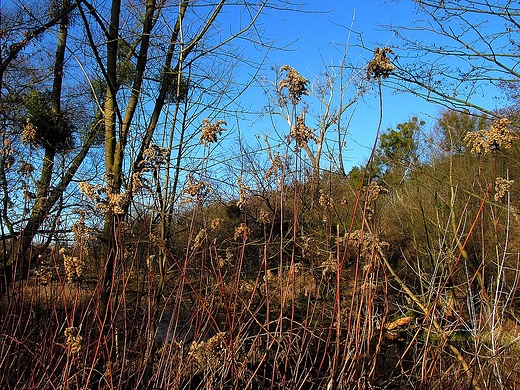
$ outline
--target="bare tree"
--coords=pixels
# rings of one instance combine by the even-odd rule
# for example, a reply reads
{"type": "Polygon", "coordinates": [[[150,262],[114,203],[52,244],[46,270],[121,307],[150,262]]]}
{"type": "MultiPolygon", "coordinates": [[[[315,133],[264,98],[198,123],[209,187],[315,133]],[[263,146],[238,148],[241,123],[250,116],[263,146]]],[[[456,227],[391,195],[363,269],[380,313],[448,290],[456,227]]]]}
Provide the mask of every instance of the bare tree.
{"type": "Polygon", "coordinates": [[[8,28],[13,37],[17,37],[10,43],[8,38],[2,44],[9,42],[9,47],[2,47],[2,52],[0,56],[0,89],[3,88],[3,78],[4,74],[10,65],[27,46],[33,40],[37,38],[54,26],[61,23],[63,26],[63,20],[76,8],[78,3],[74,2],[66,1],[60,9],[52,14],[49,20],[44,22],[33,15],[26,7],[24,11],[32,18],[28,23],[24,23],[24,15],[19,12],[13,12],[14,17],[6,21],[4,10],[2,10],[2,35],[7,35],[8,28]],[[12,34],[14,26],[14,31],[24,32],[21,34],[12,34]]]}
{"type": "Polygon", "coordinates": [[[280,69],[276,69],[276,76],[273,82],[274,93],[267,91],[270,101],[268,108],[268,112],[274,123],[277,123],[276,117],[281,117],[289,128],[289,134],[284,137],[284,143],[288,145],[295,141],[295,151],[303,150],[308,161],[302,160],[302,168],[310,173],[311,183],[315,191],[319,191],[318,184],[323,169],[337,169],[344,171],[344,152],[348,130],[349,117],[352,113],[349,109],[353,108],[357,103],[360,97],[368,91],[368,84],[363,67],[359,64],[347,62],[345,55],[338,66],[327,66],[320,77],[315,77],[312,82],[308,80],[295,69],[288,65],[284,65],[280,69]],[[329,158],[329,166],[324,166],[324,158],[329,158]],[[329,156],[337,156],[333,162],[329,156]]]}
{"type": "MultiPolygon", "coordinates": [[[[34,201],[31,205],[28,218],[20,221],[14,221],[9,217],[8,204],[13,197],[9,195],[8,175],[7,171],[15,167],[7,161],[11,158],[14,162],[13,149],[4,150],[1,169],[4,197],[2,212],[2,235],[5,236],[4,225],[9,229],[10,236],[18,238],[16,242],[7,250],[4,237],[2,280],[7,287],[11,278],[13,266],[22,266],[26,261],[28,248],[52,209],[63,195],[94,142],[97,129],[93,128],[86,134],[78,148],[74,148],[74,132],[77,126],[72,123],[72,119],[62,108],[62,88],[64,79],[65,57],[69,30],[70,14],[75,7],[68,1],[64,1],[59,8],[51,12],[51,20],[41,27],[29,30],[22,41],[12,45],[8,55],[2,61],[0,76],[3,80],[4,73],[9,71],[16,57],[29,41],[59,22],[57,34],[56,49],[53,61],[51,78],[52,82],[51,92],[47,95],[35,90],[28,94],[24,101],[28,116],[21,135],[21,142],[32,148],[42,148],[44,153],[39,163],[41,167],[39,177],[35,185],[34,201]],[[55,167],[57,157],[68,153],[75,149],[75,153],[70,156],[64,171],[57,174],[55,167]],[[15,231],[15,224],[19,230],[15,231]]],[[[5,130],[3,134],[4,141],[11,145],[17,130],[8,134],[5,130]]],[[[10,87],[3,85],[10,94],[17,94],[10,87]]],[[[24,88],[35,88],[30,83],[24,88]]],[[[30,77],[28,82],[32,83],[35,79],[30,77]]],[[[4,103],[10,101],[8,96],[4,103]]],[[[16,127],[16,123],[10,124],[16,127]]]]}
{"type": "Polygon", "coordinates": [[[520,55],[517,38],[520,27],[520,8],[516,2],[507,1],[485,2],[471,0],[457,1],[415,1],[420,19],[416,20],[412,26],[384,26],[388,30],[392,30],[399,40],[395,48],[396,56],[392,63],[397,67],[394,76],[387,79],[386,83],[399,91],[410,92],[429,101],[460,110],[478,110],[496,117],[496,111],[481,99],[497,93],[497,89],[517,84],[520,74],[516,68],[520,55]]]}

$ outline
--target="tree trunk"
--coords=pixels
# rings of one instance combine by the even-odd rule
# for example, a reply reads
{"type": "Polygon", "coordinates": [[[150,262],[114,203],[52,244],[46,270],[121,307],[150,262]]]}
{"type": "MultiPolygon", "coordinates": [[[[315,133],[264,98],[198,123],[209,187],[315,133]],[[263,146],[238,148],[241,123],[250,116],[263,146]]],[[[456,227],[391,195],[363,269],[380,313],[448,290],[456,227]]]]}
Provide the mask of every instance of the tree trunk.
{"type": "MultiPolygon", "coordinates": [[[[10,255],[7,261],[2,268],[2,278],[6,284],[0,295],[8,289],[8,285],[12,279],[13,265],[17,268],[26,270],[31,266],[29,256],[29,249],[34,238],[45,219],[50,209],[55,204],[49,202],[49,191],[51,184],[56,153],[55,145],[48,144],[44,146],[45,151],[40,178],[37,183],[37,190],[35,203],[24,229],[20,234],[16,243],[12,246],[10,255]]],[[[55,57],[53,87],[51,97],[51,112],[57,115],[60,113],[61,105],[61,93],[62,87],[64,62],[68,31],[69,17],[69,13],[65,12],[61,18],[55,57]]],[[[70,7],[70,0],[64,0],[62,6],[62,12],[70,7]]]]}

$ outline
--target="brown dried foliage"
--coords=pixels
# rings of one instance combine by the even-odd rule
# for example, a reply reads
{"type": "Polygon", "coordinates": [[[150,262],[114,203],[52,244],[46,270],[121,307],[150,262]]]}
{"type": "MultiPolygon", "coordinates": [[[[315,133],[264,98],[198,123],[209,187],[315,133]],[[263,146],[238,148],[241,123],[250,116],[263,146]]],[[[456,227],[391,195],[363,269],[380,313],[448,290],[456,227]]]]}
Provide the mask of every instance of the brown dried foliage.
{"type": "Polygon", "coordinates": [[[280,68],[280,72],[286,72],[286,78],[281,80],[279,84],[280,90],[287,89],[288,91],[288,96],[290,100],[293,105],[297,105],[301,100],[304,95],[309,95],[309,92],[307,86],[309,82],[306,78],[302,76],[293,68],[288,65],[285,65],[280,68]]]}
{"type": "Polygon", "coordinates": [[[366,75],[368,80],[374,79],[385,78],[389,77],[391,73],[395,70],[395,66],[392,64],[388,54],[394,54],[393,50],[389,48],[382,48],[376,47],[374,50],[374,56],[372,60],[368,63],[366,75]]]}

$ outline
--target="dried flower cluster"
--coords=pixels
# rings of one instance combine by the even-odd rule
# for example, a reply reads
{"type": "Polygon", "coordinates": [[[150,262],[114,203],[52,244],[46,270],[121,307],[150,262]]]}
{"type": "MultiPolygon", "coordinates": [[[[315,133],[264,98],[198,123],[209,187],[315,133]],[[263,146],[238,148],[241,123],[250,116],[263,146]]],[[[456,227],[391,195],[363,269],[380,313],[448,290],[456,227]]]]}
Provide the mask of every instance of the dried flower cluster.
{"type": "Polygon", "coordinates": [[[223,221],[222,218],[214,218],[211,222],[210,226],[212,230],[216,230],[222,222],[223,221]]]}
{"type": "Polygon", "coordinates": [[[49,264],[45,261],[43,261],[36,272],[36,276],[39,284],[42,286],[47,286],[49,282],[53,279],[54,275],[54,268],[49,264]]]}
{"type": "Polygon", "coordinates": [[[224,261],[229,264],[234,260],[235,256],[232,249],[228,247],[227,249],[226,247],[226,257],[224,261]]]}
{"type": "Polygon", "coordinates": [[[206,341],[194,342],[191,344],[188,352],[188,358],[194,363],[194,369],[198,372],[215,369],[218,365],[222,363],[226,355],[226,349],[225,340],[227,333],[225,332],[220,332],[206,341]]]}
{"type": "Polygon", "coordinates": [[[337,259],[333,257],[331,253],[328,259],[319,265],[319,269],[321,267],[324,278],[329,278],[334,274],[337,272],[338,267],[338,263],[337,259]]]}
{"type": "Polygon", "coordinates": [[[86,211],[82,209],[78,209],[73,211],[79,215],[79,219],[74,223],[72,225],[72,230],[74,234],[76,243],[80,244],[86,241],[92,241],[97,240],[95,236],[97,232],[96,230],[86,225],[85,221],[86,215],[86,211]]]}
{"type": "Polygon", "coordinates": [[[287,88],[288,90],[288,96],[292,104],[296,105],[300,102],[303,95],[310,95],[307,86],[309,81],[298,73],[295,69],[287,65],[285,65],[280,68],[280,72],[286,72],[286,78],[281,80],[279,86],[280,90],[287,88]]]}
{"type": "Polygon", "coordinates": [[[271,213],[268,211],[264,209],[261,209],[259,215],[258,220],[263,223],[266,224],[271,222],[271,213]]]}
{"type": "Polygon", "coordinates": [[[501,177],[497,177],[495,181],[495,191],[494,200],[497,201],[501,200],[504,196],[505,196],[506,192],[510,192],[511,189],[513,184],[514,184],[514,180],[508,180],[501,177]]]}
{"type": "Polygon", "coordinates": [[[250,230],[245,223],[242,223],[235,229],[234,238],[235,241],[239,239],[247,240],[248,237],[250,233],[250,230]]]}
{"type": "Polygon", "coordinates": [[[366,203],[370,204],[376,201],[381,193],[383,192],[383,188],[379,184],[375,182],[371,182],[371,183],[365,186],[364,186],[363,190],[365,193],[366,198],[365,199],[366,203]]]}
{"type": "Polygon", "coordinates": [[[0,152],[0,156],[3,158],[5,166],[8,169],[13,165],[15,161],[14,154],[14,149],[12,144],[11,137],[7,136],[5,131],[1,131],[1,135],[3,139],[3,146],[1,151],[0,152]]]}
{"type": "Polygon", "coordinates": [[[193,240],[192,249],[200,248],[202,246],[202,242],[207,238],[207,232],[204,228],[200,230],[193,240]]]}
{"type": "Polygon", "coordinates": [[[70,347],[70,352],[74,354],[79,353],[82,347],[82,336],[79,335],[79,329],[75,327],[69,327],[65,329],[64,333],[66,338],[65,344],[69,349],[70,347]]]}
{"type": "Polygon", "coordinates": [[[319,202],[320,206],[329,209],[333,207],[333,199],[328,193],[327,195],[323,189],[320,189],[319,191],[320,195],[319,202]]]}
{"type": "Polygon", "coordinates": [[[246,204],[247,200],[247,191],[249,190],[249,186],[244,185],[242,181],[242,176],[238,177],[237,182],[239,193],[239,199],[237,202],[237,206],[241,209],[239,210],[243,210],[246,204]]]}
{"type": "Polygon", "coordinates": [[[119,215],[124,214],[124,205],[129,201],[129,196],[127,192],[120,194],[107,192],[107,188],[98,184],[91,184],[87,182],[80,182],[78,185],[82,193],[95,205],[94,208],[100,210],[104,213],[112,212],[114,214],[119,215]]]}
{"type": "Polygon", "coordinates": [[[274,175],[277,179],[278,177],[278,171],[282,170],[283,166],[281,159],[279,155],[280,154],[276,154],[272,159],[270,155],[271,165],[266,172],[265,177],[266,180],[268,180],[274,175]]]}
{"type": "Polygon", "coordinates": [[[207,192],[211,192],[210,184],[208,182],[195,180],[191,175],[188,179],[188,182],[185,189],[183,190],[183,194],[187,194],[191,196],[191,197],[202,196],[207,192]]]}
{"type": "Polygon", "coordinates": [[[131,184],[132,186],[131,191],[132,195],[138,193],[141,189],[145,189],[151,194],[155,193],[150,180],[146,178],[144,174],[147,172],[154,172],[154,175],[157,175],[157,170],[169,160],[171,149],[161,147],[156,144],[153,144],[143,152],[143,159],[138,163],[139,169],[132,174],[131,184]]]}
{"type": "Polygon", "coordinates": [[[30,144],[34,141],[36,137],[37,127],[31,122],[30,118],[26,118],[26,122],[22,132],[21,142],[25,145],[30,144]]]}
{"type": "Polygon", "coordinates": [[[78,186],[79,187],[81,192],[93,203],[98,203],[101,199],[100,193],[104,192],[104,188],[100,185],[96,185],[86,182],[80,182],[79,181],[78,186]]]}
{"type": "Polygon", "coordinates": [[[369,80],[373,79],[386,78],[395,70],[395,66],[391,62],[387,54],[394,54],[393,50],[389,48],[382,48],[376,47],[374,50],[374,56],[372,60],[368,63],[366,75],[369,80]]]}
{"type": "Polygon", "coordinates": [[[141,164],[147,167],[159,167],[167,162],[170,155],[170,149],[161,147],[156,144],[152,144],[149,148],[144,151],[143,156],[143,160],[141,164]]]}
{"type": "Polygon", "coordinates": [[[226,129],[221,127],[221,125],[228,125],[224,120],[219,120],[212,124],[207,118],[202,120],[202,130],[200,138],[200,143],[204,143],[205,146],[209,145],[209,144],[217,141],[217,135],[219,135],[226,129]]]}
{"type": "Polygon", "coordinates": [[[120,215],[124,214],[124,205],[128,202],[129,198],[128,194],[129,193],[125,192],[120,194],[114,193],[106,193],[106,201],[99,204],[96,206],[100,209],[105,213],[112,212],[113,214],[120,215]]]}
{"type": "Polygon", "coordinates": [[[311,257],[312,251],[312,247],[314,243],[313,237],[309,236],[303,236],[300,238],[301,244],[301,248],[302,258],[306,259],[311,257]]]}
{"type": "Polygon", "coordinates": [[[363,187],[363,191],[365,192],[365,212],[367,219],[373,218],[374,212],[374,204],[379,197],[379,195],[385,191],[384,188],[375,182],[371,182],[371,183],[363,187]]]}
{"type": "Polygon", "coordinates": [[[464,139],[467,145],[471,147],[471,152],[484,156],[502,147],[507,149],[511,147],[513,140],[518,139],[512,132],[510,128],[510,121],[505,118],[501,118],[493,123],[488,130],[479,130],[475,132],[471,132],[466,135],[464,139]]]}
{"type": "Polygon", "coordinates": [[[148,269],[152,269],[151,268],[156,258],[156,255],[154,254],[150,254],[146,259],[146,265],[148,269]]]}
{"type": "Polygon", "coordinates": [[[66,275],[67,281],[68,283],[72,283],[81,280],[84,265],[82,260],[77,257],[71,255],[69,251],[65,248],[61,248],[59,252],[63,256],[64,267],[66,275]]]}
{"type": "Polygon", "coordinates": [[[386,252],[390,245],[387,241],[382,241],[377,237],[368,232],[361,230],[356,230],[351,233],[346,233],[344,237],[340,238],[340,243],[344,244],[349,246],[349,248],[355,249],[362,259],[371,259],[374,253],[382,253],[386,252]]]}
{"type": "Polygon", "coordinates": [[[305,117],[304,113],[297,118],[296,124],[292,126],[289,137],[295,140],[298,147],[302,147],[306,145],[309,140],[316,140],[313,130],[305,125],[305,117]]]}
{"type": "Polygon", "coordinates": [[[217,253],[217,259],[219,266],[219,267],[223,267],[226,265],[232,266],[234,263],[235,255],[232,249],[233,248],[227,247],[229,248],[226,248],[225,258],[223,258],[219,255],[217,253]]]}
{"type": "Polygon", "coordinates": [[[149,179],[147,179],[144,175],[145,172],[150,170],[150,167],[146,167],[141,170],[136,171],[132,175],[131,183],[132,183],[131,194],[137,194],[140,190],[145,189],[150,193],[153,194],[154,190],[152,189],[152,185],[149,179]]]}

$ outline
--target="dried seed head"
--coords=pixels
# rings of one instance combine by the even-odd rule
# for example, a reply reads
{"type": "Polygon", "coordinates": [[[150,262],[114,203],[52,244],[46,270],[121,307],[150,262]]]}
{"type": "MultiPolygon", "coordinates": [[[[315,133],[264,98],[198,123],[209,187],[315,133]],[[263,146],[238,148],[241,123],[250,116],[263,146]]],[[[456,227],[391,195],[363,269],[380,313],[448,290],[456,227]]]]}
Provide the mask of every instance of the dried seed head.
{"type": "Polygon", "coordinates": [[[187,194],[191,196],[191,197],[202,196],[207,192],[211,191],[210,185],[208,182],[195,180],[191,175],[188,179],[188,182],[185,189],[183,191],[184,194],[187,194]]]}
{"type": "Polygon", "coordinates": [[[241,209],[239,210],[243,210],[246,204],[247,200],[247,191],[249,190],[249,186],[244,185],[242,181],[242,176],[241,176],[237,178],[237,183],[239,191],[239,199],[237,202],[237,206],[241,209]]]}
{"type": "Polygon", "coordinates": [[[79,220],[72,224],[72,230],[74,234],[75,240],[78,243],[88,241],[93,241],[97,239],[95,236],[97,232],[96,230],[86,225],[85,220],[83,215],[79,220]]]}
{"type": "Polygon", "coordinates": [[[232,263],[232,262],[234,258],[235,257],[232,249],[228,247],[227,249],[226,247],[226,255],[225,262],[229,264],[232,263]]]}
{"type": "Polygon", "coordinates": [[[128,194],[129,193],[125,192],[121,194],[113,193],[106,193],[106,202],[100,203],[95,207],[101,209],[104,213],[111,212],[116,215],[120,215],[124,214],[124,205],[128,202],[129,198],[128,194]]]}
{"type": "Polygon", "coordinates": [[[497,201],[501,200],[504,196],[505,196],[506,192],[510,192],[511,188],[514,183],[514,180],[507,180],[503,178],[499,177],[497,177],[495,183],[495,190],[496,192],[494,196],[494,200],[497,201]]]}
{"type": "Polygon", "coordinates": [[[387,78],[395,70],[395,66],[391,62],[387,54],[394,54],[393,50],[389,48],[382,48],[376,47],[374,50],[374,57],[369,63],[367,67],[367,71],[366,73],[368,81],[372,79],[387,78]]]}
{"type": "Polygon", "coordinates": [[[149,193],[154,194],[154,190],[150,181],[145,177],[143,173],[152,168],[148,168],[146,167],[141,170],[137,171],[132,174],[132,179],[131,181],[132,185],[131,192],[132,194],[136,194],[143,189],[148,191],[149,193]]]}
{"type": "Polygon", "coordinates": [[[40,266],[36,271],[36,275],[39,285],[43,286],[47,286],[49,282],[53,279],[54,275],[54,267],[50,264],[45,261],[43,261],[40,266]]]}
{"type": "Polygon", "coordinates": [[[306,126],[305,121],[305,112],[303,112],[301,116],[298,117],[295,125],[291,127],[290,138],[295,140],[298,147],[302,147],[306,145],[310,139],[317,140],[313,132],[310,128],[306,126]]]}
{"type": "Polygon", "coordinates": [[[310,95],[307,86],[309,81],[298,73],[295,69],[287,65],[285,65],[280,68],[280,72],[286,72],[286,78],[281,80],[279,86],[280,90],[287,88],[288,90],[288,96],[292,104],[296,105],[300,102],[303,95],[310,95]]]}
{"type": "Polygon", "coordinates": [[[99,185],[94,185],[87,182],[79,182],[77,186],[81,189],[80,190],[91,202],[96,203],[100,201],[100,194],[105,190],[99,185]]]}
{"type": "Polygon", "coordinates": [[[26,118],[26,123],[25,125],[22,133],[21,142],[25,145],[33,143],[36,137],[37,127],[31,122],[30,118],[26,118]]]}
{"type": "Polygon", "coordinates": [[[155,254],[150,254],[146,259],[146,265],[149,270],[152,266],[155,260],[156,256],[155,254]]]}
{"type": "Polygon", "coordinates": [[[332,253],[329,256],[328,260],[325,261],[317,267],[322,269],[323,276],[327,278],[331,275],[336,273],[338,268],[338,263],[337,259],[333,258],[332,253]]]}
{"type": "Polygon", "coordinates": [[[202,246],[202,242],[207,238],[207,232],[205,228],[201,229],[195,237],[193,241],[192,249],[194,249],[198,248],[202,246]]]}
{"type": "Polygon", "coordinates": [[[310,258],[310,257],[312,253],[312,246],[314,241],[312,237],[310,236],[302,236],[300,240],[301,244],[302,256],[302,258],[310,258]]]}
{"type": "Polygon", "coordinates": [[[66,337],[65,345],[69,348],[70,348],[70,352],[74,354],[79,353],[82,347],[82,336],[79,335],[79,329],[75,327],[67,327],[64,332],[66,337]]]}
{"type": "Polygon", "coordinates": [[[513,140],[518,139],[512,132],[510,128],[510,121],[505,118],[501,118],[493,123],[488,130],[479,130],[475,132],[470,132],[466,134],[464,140],[469,147],[471,147],[471,152],[484,156],[502,147],[507,149],[511,147],[513,140]]]}
{"type": "Polygon", "coordinates": [[[363,191],[365,191],[366,197],[366,204],[370,204],[376,201],[381,193],[385,191],[384,190],[380,185],[375,182],[371,182],[371,183],[363,187],[363,191]]]}
{"type": "Polygon", "coordinates": [[[271,220],[271,213],[268,211],[264,209],[262,209],[261,211],[260,209],[259,219],[258,217],[259,221],[265,224],[269,223],[271,220]]]}
{"type": "Polygon", "coordinates": [[[283,164],[279,155],[280,154],[276,154],[273,158],[270,155],[271,165],[266,172],[265,177],[266,180],[269,180],[272,176],[273,174],[277,179],[278,177],[278,171],[282,170],[283,166],[283,164]]]}
{"type": "Polygon", "coordinates": [[[235,241],[239,239],[247,240],[248,237],[250,233],[250,230],[245,223],[242,223],[235,229],[234,238],[235,241]]]}
{"type": "Polygon", "coordinates": [[[71,255],[69,251],[65,248],[61,248],[59,252],[63,256],[64,267],[66,275],[67,281],[68,283],[72,283],[81,280],[84,264],[82,260],[77,257],[71,255]]]}
{"type": "Polygon", "coordinates": [[[319,192],[320,193],[319,204],[323,207],[324,207],[328,209],[333,207],[333,199],[328,193],[327,195],[323,189],[320,189],[319,192]]]}
{"type": "Polygon", "coordinates": [[[390,245],[388,242],[380,240],[380,238],[373,235],[365,231],[359,230],[350,233],[346,233],[342,240],[344,244],[348,245],[349,248],[355,248],[358,252],[361,258],[368,260],[372,258],[374,253],[383,253],[387,251],[390,245]]]}
{"type": "Polygon", "coordinates": [[[216,230],[220,224],[221,224],[223,220],[220,218],[215,218],[211,221],[211,225],[210,225],[212,230],[216,230]]]}
{"type": "Polygon", "coordinates": [[[496,148],[500,147],[509,148],[512,146],[512,141],[518,138],[512,134],[510,127],[510,121],[506,118],[501,118],[493,123],[490,127],[488,132],[488,136],[489,142],[493,144],[496,148]]]}
{"type": "Polygon", "coordinates": [[[220,364],[225,356],[226,348],[225,340],[227,335],[227,332],[221,332],[212,337],[208,341],[193,342],[190,346],[187,356],[194,364],[197,370],[202,371],[213,369],[219,364],[220,364]]]}
{"type": "Polygon", "coordinates": [[[130,199],[128,191],[120,194],[107,191],[107,187],[102,186],[98,184],[94,185],[87,182],[80,182],[78,185],[82,193],[95,205],[94,208],[100,210],[104,213],[112,213],[118,215],[124,214],[124,209],[130,199]]]}
{"type": "Polygon", "coordinates": [[[213,125],[207,118],[202,120],[202,130],[200,138],[200,143],[204,143],[205,146],[208,146],[209,144],[217,141],[217,135],[219,135],[226,129],[221,127],[221,125],[227,125],[226,121],[220,120],[216,121],[213,125]]]}
{"type": "Polygon", "coordinates": [[[149,148],[144,151],[143,156],[143,160],[140,164],[146,167],[158,167],[163,164],[168,160],[170,153],[170,149],[161,147],[156,144],[152,144],[149,148]]]}

